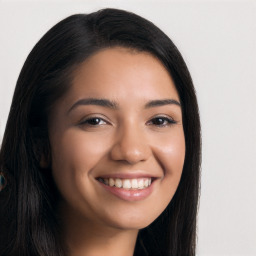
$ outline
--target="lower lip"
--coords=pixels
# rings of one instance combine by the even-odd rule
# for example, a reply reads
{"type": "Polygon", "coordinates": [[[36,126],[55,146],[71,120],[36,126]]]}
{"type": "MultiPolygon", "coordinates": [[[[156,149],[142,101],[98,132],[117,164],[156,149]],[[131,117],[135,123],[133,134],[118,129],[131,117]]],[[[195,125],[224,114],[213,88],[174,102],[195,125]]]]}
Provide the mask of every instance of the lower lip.
{"type": "Polygon", "coordinates": [[[153,189],[153,182],[149,187],[142,189],[134,189],[130,190],[113,186],[113,187],[103,184],[105,183],[99,182],[105,189],[113,194],[119,198],[126,201],[137,201],[145,199],[152,193],[153,189]]]}

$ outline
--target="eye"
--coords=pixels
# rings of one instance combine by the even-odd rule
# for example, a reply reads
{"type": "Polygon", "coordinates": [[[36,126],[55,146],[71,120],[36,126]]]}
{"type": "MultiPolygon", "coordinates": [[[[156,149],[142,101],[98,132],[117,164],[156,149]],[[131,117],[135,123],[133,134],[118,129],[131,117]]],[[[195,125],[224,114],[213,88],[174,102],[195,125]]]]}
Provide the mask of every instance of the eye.
{"type": "Polygon", "coordinates": [[[164,127],[174,124],[178,123],[177,122],[171,118],[163,116],[157,116],[159,117],[155,117],[150,120],[147,124],[152,125],[159,127],[164,127]]]}
{"type": "Polygon", "coordinates": [[[80,125],[98,126],[103,125],[108,123],[108,122],[101,118],[97,117],[91,117],[89,118],[84,120],[80,122],[80,125]]]}

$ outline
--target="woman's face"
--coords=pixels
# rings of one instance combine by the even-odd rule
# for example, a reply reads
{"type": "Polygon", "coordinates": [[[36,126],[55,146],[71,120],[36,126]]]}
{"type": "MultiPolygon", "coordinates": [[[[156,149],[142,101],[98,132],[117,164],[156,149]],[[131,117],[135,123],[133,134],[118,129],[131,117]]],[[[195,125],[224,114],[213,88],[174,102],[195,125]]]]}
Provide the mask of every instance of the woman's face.
{"type": "Polygon", "coordinates": [[[52,170],[54,179],[62,197],[61,205],[63,213],[70,219],[81,220],[100,225],[124,229],[139,229],[147,226],[159,216],[167,206],[172,198],[178,186],[182,172],[185,154],[185,144],[182,121],[182,114],[178,95],[171,77],[159,60],[148,53],[139,52],[117,47],[100,51],[81,64],[77,70],[71,87],[67,94],[56,103],[50,117],[49,127],[50,141],[52,152],[52,170]]]}

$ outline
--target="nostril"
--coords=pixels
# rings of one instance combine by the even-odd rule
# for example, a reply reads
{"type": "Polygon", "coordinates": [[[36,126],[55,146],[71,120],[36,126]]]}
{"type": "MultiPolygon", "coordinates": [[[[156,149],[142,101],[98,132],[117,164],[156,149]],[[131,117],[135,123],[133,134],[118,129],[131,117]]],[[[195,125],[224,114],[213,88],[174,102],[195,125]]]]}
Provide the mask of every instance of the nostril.
{"type": "Polygon", "coordinates": [[[130,164],[135,164],[141,161],[144,161],[148,159],[151,151],[146,139],[142,133],[142,131],[137,127],[133,124],[130,124],[130,126],[125,128],[122,131],[122,133],[120,129],[120,133],[116,138],[116,142],[113,146],[110,152],[111,156],[112,159],[116,161],[124,161],[130,164]]]}
{"type": "Polygon", "coordinates": [[[126,162],[130,164],[135,164],[142,161],[146,161],[148,158],[148,154],[147,150],[140,148],[126,148],[118,146],[117,146],[111,150],[111,158],[116,161],[122,161],[126,162]]]}

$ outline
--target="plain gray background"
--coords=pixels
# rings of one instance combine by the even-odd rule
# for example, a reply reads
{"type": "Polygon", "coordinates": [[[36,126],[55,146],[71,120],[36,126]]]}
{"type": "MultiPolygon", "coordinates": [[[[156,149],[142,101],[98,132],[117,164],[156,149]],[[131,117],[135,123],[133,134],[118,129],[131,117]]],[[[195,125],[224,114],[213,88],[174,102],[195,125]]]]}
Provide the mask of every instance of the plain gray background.
{"type": "Polygon", "coordinates": [[[76,13],[88,13],[104,7],[115,7],[132,11],[152,21],[164,31],[174,42],[181,52],[190,70],[197,92],[202,121],[203,149],[201,200],[199,215],[197,256],[218,255],[235,255],[248,256],[256,255],[256,133],[256,72],[255,68],[256,60],[256,1],[151,1],[147,0],[135,1],[122,0],[108,1],[77,1],[73,0],[25,1],[0,1],[0,142],[3,135],[13,92],[18,75],[28,53],[43,34],[56,23],[67,16],[76,13]]]}

